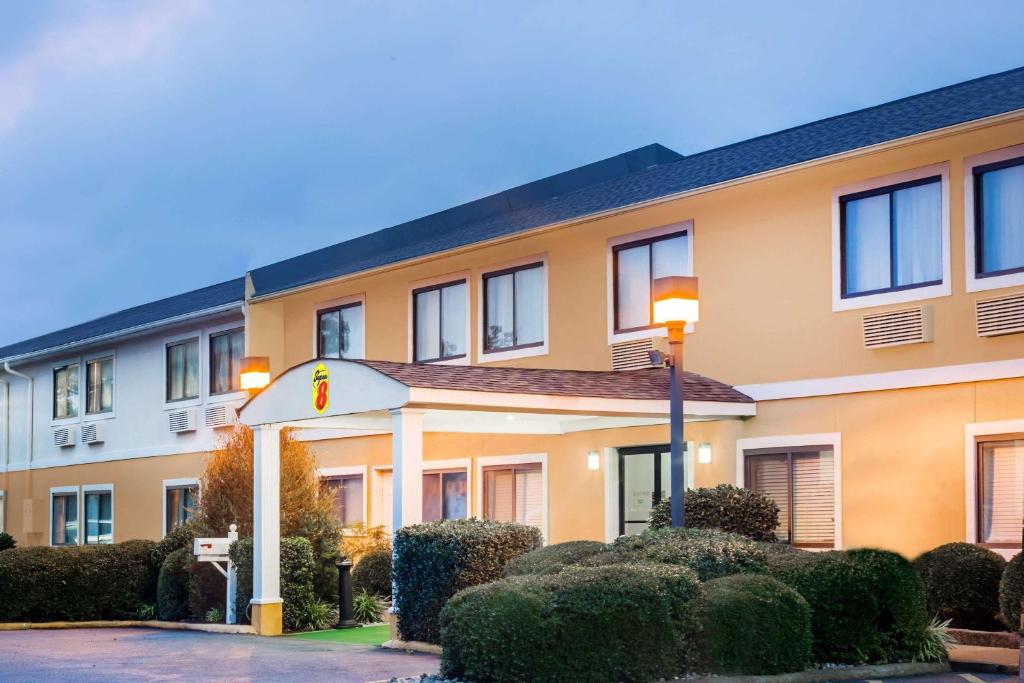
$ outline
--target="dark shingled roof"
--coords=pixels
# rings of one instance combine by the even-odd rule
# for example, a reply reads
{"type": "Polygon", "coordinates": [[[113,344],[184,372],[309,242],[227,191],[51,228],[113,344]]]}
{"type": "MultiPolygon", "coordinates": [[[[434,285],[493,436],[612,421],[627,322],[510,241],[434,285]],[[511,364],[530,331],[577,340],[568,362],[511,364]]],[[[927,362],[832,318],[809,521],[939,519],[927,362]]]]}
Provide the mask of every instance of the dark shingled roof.
{"type": "Polygon", "coordinates": [[[241,304],[244,300],[244,277],[130,308],[70,327],[0,348],[0,362],[36,352],[63,347],[110,334],[127,331],[143,326],[235,303],[241,304]]]}
{"type": "MultiPolygon", "coordinates": [[[[652,368],[628,371],[591,371],[482,366],[460,366],[365,360],[352,361],[367,366],[409,387],[507,393],[518,393],[620,399],[661,400],[669,396],[669,370],[665,368],[652,368]]],[[[752,403],[753,399],[725,384],[691,372],[684,372],[684,395],[686,400],[738,403],[752,403]]]]}
{"type": "Polygon", "coordinates": [[[256,297],[410,259],[662,197],[1024,108],[1024,67],[954,85],[684,157],[656,144],[441,212],[256,269],[252,273],[256,297]]]}

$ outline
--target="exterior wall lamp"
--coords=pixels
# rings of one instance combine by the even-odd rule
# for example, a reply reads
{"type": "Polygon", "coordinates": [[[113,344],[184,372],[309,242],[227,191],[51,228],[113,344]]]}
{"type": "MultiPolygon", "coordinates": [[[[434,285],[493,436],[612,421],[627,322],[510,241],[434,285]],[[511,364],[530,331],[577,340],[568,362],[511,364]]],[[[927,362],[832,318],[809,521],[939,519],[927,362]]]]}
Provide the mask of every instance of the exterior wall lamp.
{"type": "Polygon", "coordinates": [[[243,390],[253,392],[261,390],[269,384],[270,378],[269,357],[263,356],[247,356],[242,358],[241,364],[240,385],[243,390]]]}
{"type": "Polygon", "coordinates": [[[588,469],[592,471],[598,471],[600,468],[600,456],[598,451],[593,450],[588,452],[588,469]]]}
{"type": "Polygon", "coordinates": [[[698,279],[694,277],[672,276],[654,279],[653,284],[653,321],[655,325],[666,327],[669,342],[670,394],[671,474],[671,517],[672,527],[685,527],[685,457],[683,391],[683,346],[686,324],[699,321],[698,279]]]}

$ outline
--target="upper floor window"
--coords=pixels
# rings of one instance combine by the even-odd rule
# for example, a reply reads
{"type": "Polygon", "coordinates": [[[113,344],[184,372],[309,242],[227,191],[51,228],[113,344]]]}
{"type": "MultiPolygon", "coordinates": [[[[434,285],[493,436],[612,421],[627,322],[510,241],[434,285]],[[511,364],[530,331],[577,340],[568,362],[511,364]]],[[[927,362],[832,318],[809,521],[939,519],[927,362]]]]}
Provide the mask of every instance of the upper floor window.
{"type": "Polygon", "coordinates": [[[79,377],[80,367],[77,362],[54,368],[53,373],[53,419],[73,418],[78,416],[79,390],[79,377]]]}
{"type": "Polygon", "coordinates": [[[1024,435],[1016,435],[978,443],[978,538],[981,543],[1005,547],[1021,547],[1021,520],[1024,515],[1024,435]]]}
{"type": "Polygon", "coordinates": [[[831,447],[820,446],[767,451],[761,450],[746,453],[746,486],[774,500],[779,508],[779,525],[774,532],[780,541],[803,547],[833,547],[835,543],[835,508],[834,453],[831,447]]]}
{"type": "Polygon", "coordinates": [[[544,345],[545,323],[545,277],[543,261],[488,273],[483,276],[484,302],[484,352],[503,351],[544,345]]]}
{"type": "Polygon", "coordinates": [[[364,314],[362,302],[354,302],[318,312],[318,357],[364,359],[363,339],[364,333],[364,314]]]}
{"type": "Polygon", "coordinates": [[[166,348],[166,401],[178,401],[198,398],[200,380],[199,341],[197,337],[168,344],[166,348]]]}
{"type": "Polygon", "coordinates": [[[651,327],[653,304],[651,296],[653,280],[661,277],[689,275],[689,254],[690,246],[688,230],[668,234],[618,245],[613,247],[614,321],[615,332],[624,332],[651,327]]]}
{"type": "Polygon", "coordinates": [[[842,298],[848,298],[940,284],[943,280],[943,213],[941,176],[932,176],[894,185],[867,190],[839,197],[842,298]]]}
{"type": "Polygon", "coordinates": [[[86,366],[86,387],[87,399],[86,414],[101,414],[113,411],[113,392],[114,388],[113,357],[105,358],[87,361],[86,366]]]}
{"type": "Polygon", "coordinates": [[[465,357],[467,350],[466,328],[467,312],[467,285],[465,280],[458,281],[413,290],[414,361],[421,362],[448,360],[465,357]]]}
{"type": "Polygon", "coordinates": [[[214,395],[240,391],[240,371],[241,361],[244,354],[244,332],[241,328],[229,331],[211,335],[209,340],[210,346],[210,394],[214,395]]]}
{"type": "Polygon", "coordinates": [[[975,230],[975,269],[977,277],[989,277],[1024,271],[1024,157],[973,167],[975,230]]]}

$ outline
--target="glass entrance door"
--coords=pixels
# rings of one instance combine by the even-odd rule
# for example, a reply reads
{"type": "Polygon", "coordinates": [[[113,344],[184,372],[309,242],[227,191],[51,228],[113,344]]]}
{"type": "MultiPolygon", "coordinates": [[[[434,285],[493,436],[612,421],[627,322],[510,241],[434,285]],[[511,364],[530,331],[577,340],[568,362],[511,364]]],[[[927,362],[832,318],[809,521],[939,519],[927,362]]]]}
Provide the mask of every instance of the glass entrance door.
{"type": "Polygon", "coordinates": [[[671,480],[670,468],[671,462],[669,445],[665,445],[619,448],[619,533],[622,535],[639,533],[648,528],[651,509],[658,502],[669,495],[671,480]]]}

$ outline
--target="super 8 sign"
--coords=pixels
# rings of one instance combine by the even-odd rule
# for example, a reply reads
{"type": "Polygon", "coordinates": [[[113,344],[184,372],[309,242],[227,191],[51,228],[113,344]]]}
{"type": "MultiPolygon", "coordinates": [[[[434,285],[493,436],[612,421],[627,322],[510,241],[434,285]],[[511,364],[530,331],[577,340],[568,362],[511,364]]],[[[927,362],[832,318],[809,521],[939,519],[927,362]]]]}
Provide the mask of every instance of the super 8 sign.
{"type": "Polygon", "coordinates": [[[312,404],[317,413],[323,414],[329,405],[329,374],[328,369],[324,364],[320,363],[315,368],[312,375],[312,404]]]}

